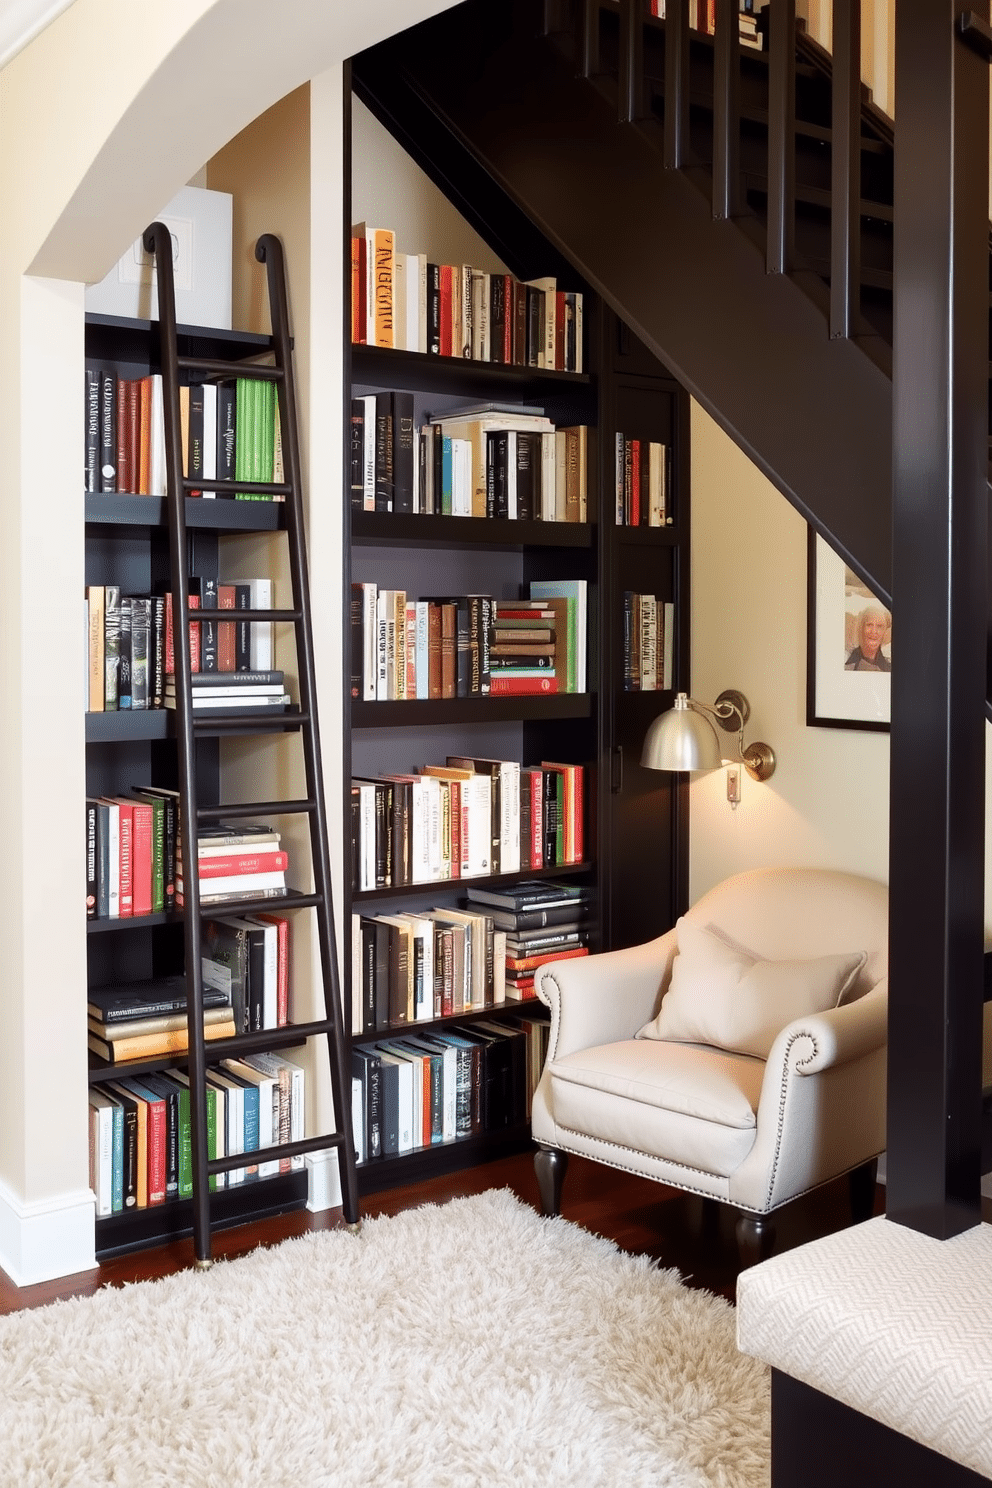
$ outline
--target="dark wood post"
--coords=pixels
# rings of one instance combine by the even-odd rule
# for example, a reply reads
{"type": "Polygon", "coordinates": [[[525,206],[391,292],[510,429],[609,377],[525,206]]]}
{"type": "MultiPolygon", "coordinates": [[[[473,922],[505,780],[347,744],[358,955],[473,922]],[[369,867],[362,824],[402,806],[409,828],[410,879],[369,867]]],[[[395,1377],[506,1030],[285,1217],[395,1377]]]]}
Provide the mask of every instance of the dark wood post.
{"type": "Polygon", "coordinates": [[[989,64],[955,35],[955,0],[899,0],[896,15],[895,293],[893,419],[893,600],[896,639],[893,653],[890,818],[890,971],[887,1217],[942,1239],[971,1226],[980,1219],[981,1077],[983,977],[986,624],[987,619],[988,151],[989,64]]]}
{"type": "Polygon", "coordinates": [[[619,115],[620,122],[635,122],[645,116],[644,52],[643,29],[646,0],[620,0],[620,48],[619,115]]]}

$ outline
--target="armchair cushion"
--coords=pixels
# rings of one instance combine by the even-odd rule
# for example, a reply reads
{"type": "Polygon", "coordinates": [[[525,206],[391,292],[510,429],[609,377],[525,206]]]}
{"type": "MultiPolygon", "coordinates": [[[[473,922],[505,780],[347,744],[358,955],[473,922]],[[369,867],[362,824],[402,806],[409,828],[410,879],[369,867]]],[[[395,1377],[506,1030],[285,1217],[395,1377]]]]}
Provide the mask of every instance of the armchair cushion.
{"type": "Polygon", "coordinates": [[[779,1031],[796,1018],[821,1013],[840,1004],[854,985],[866,961],[866,951],[827,955],[811,959],[762,960],[715,929],[683,917],[678,923],[678,952],[673,961],[670,985],[657,1016],[637,1031],[638,1038],[705,1044],[733,1052],[766,1060],[779,1031]]]}

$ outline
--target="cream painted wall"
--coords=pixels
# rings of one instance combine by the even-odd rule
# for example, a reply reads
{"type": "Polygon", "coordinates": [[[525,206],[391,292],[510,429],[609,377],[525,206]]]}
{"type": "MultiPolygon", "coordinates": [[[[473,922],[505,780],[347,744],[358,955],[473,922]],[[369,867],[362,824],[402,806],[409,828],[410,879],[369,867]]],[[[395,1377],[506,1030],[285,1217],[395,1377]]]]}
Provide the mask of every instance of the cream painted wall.
{"type": "MultiPolygon", "coordinates": [[[[0,887],[9,925],[3,979],[4,1040],[0,1040],[0,1266],[24,1283],[92,1265],[94,1216],[87,1190],[85,1001],[86,943],[79,888],[83,875],[82,841],[65,835],[65,822],[79,820],[84,792],[81,657],[65,639],[81,633],[83,531],[80,492],[83,283],[100,279],[160,206],[253,117],[314,75],[336,70],[337,80],[321,90],[321,206],[311,214],[311,231],[322,233],[319,281],[341,283],[339,65],[344,56],[447,6],[448,0],[369,0],[357,7],[318,0],[282,0],[276,25],[266,0],[177,0],[165,7],[134,6],[129,0],[77,0],[0,72],[0,200],[18,207],[0,214],[0,388],[8,430],[0,476],[0,656],[5,684],[0,744],[6,850],[0,863],[0,887]],[[23,394],[44,385],[45,401],[23,394]]],[[[331,326],[341,324],[340,293],[333,287],[319,295],[320,310],[331,326]]],[[[336,729],[324,733],[328,777],[341,768],[336,729]]],[[[340,409],[340,384],[325,367],[324,390],[327,408],[340,409]]],[[[324,444],[326,470],[340,465],[337,432],[324,444]]],[[[338,552],[329,540],[326,571],[340,571],[338,552]]],[[[332,529],[312,533],[312,556],[332,529]]]]}
{"type": "Polygon", "coordinates": [[[805,727],[806,649],[806,524],[695,401],[692,407],[692,691],[707,702],[728,686],[742,690],[753,710],[744,739],[762,738],[776,750],[777,766],[771,781],[760,784],[743,775],[741,804],[733,810],[726,800],[724,771],[693,778],[690,790],[690,898],[694,900],[728,874],[753,866],[800,863],[849,869],[887,880],[888,828],[888,734],[805,727]]]}

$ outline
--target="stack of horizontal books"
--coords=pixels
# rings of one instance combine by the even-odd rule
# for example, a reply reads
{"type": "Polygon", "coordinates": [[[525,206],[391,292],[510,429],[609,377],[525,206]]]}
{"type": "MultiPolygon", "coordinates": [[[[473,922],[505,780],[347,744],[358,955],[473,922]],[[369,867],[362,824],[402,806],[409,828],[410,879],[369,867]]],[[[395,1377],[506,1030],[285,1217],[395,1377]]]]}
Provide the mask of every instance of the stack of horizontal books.
{"type": "MultiPolygon", "coordinates": [[[[201,904],[218,904],[250,898],[273,898],[285,894],[288,856],[280,847],[280,834],[267,825],[221,824],[200,829],[197,842],[198,875],[201,904]]],[[[178,908],[184,907],[183,850],[181,840],[177,852],[175,901],[178,908]]]]}
{"type": "MultiPolygon", "coordinates": [[[[185,976],[173,976],[150,983],[117,984],[89,990],[88,1006],[88,1047],[110,1063],[184,1053],[188,1050],[187,985],[185,976]]],[[[205,987],[203,994],[204,1038],[210,1040],[235,1036],[235,1027],[230,999],[221,992],[205,987]]]]}
{"type": "Polygon", "coordinates": [[[507,999],[522,1001],[536,996],[535,977],[537,969],[548,962],[589,955],[588,937],[592,892],[591,888],[538,880],[524,882],[501,889],[468,888],[468,903],[471,908],[482,909],[492,918],[495,929],[506,934],[505,991],[507,999]]]}
{"type": "MultiPolygon", "coordinates": [[[[274,669],[233,672],[224,671],[196,672],[191,675],[192,705],[195,716],[224,715],[233,712],[250,711],[254,716],[260,713],[285,711],[291,700],[285,689],[283,671],[274,669]]],[[[166,678],[164,698],[165,707],[175,709],[177,705],[175,675],[171,674],[166,678]]]]}

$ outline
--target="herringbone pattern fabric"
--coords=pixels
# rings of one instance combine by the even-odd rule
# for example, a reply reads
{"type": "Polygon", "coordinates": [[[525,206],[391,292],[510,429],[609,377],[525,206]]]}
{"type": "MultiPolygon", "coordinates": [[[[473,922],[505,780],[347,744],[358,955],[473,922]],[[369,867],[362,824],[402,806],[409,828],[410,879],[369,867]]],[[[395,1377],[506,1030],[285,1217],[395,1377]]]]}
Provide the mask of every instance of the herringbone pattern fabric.
{"type": "Polygon", "coordinates": [[[992,1226],[981,1225],[942,1243],[880,1217],[769,1260],[741,1274],[738,1284],[738,1343],[745,1352],[985,1476],[992,1478],[992,1226]]]}

